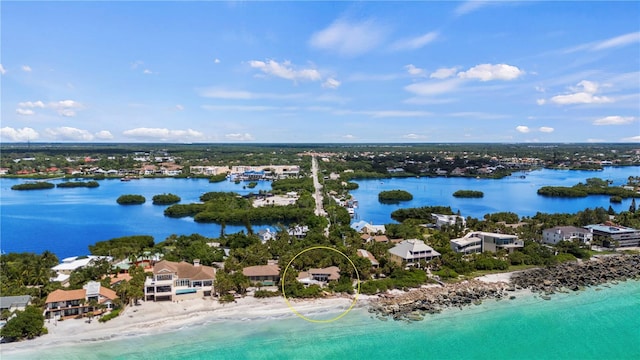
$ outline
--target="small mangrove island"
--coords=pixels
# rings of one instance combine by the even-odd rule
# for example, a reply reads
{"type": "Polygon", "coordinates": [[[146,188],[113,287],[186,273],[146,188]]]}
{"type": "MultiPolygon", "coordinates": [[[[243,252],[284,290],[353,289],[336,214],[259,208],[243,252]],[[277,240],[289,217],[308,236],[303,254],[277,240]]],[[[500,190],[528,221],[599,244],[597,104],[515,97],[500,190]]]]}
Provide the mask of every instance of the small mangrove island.
{"type": "Polygon", "coordinates": [[[18,184],[11,187],[12,190],[33,190],[50,189],[55,187],[55,185],[51,183],[47,182],[29,182],[31,183],[18,184]]]}
{"type": "Polygon", "coordinates": [[[117,200],[117,203],[121,205],[137,205],[142,204],[146,202],[146,198],[144,196],[140,195],[130,194],[120,196],[117,200]]]}
{"type": "Polygon", "coordinates": [[[388,203],[390,202],[409,201],[413,199],[413,195],[405,190],[390,190],[388,191],[383,191],[379,193],[378,198],[379,202],[388,203]]]}
{"type": "Polygon", "coordinates": [[[94,188],[99,187],[99,183],[96,181],[87,181],[89,182],[79,181],[75,182],[73,181],[69,181],[67,182],[63,182],[56,185],[57,188],[72,188],[81,187],[94,188]]]}
{"type": "Polygon", "coordinates": [[[167,193],[165,194],[160,194],[153,196],[152,201],[154,205],[169,205],[177,203],[181,201],[181,198],[177,195],[171,193],[167,193]]]}
{"type": "Polygon", "coordinates": [[[482,191],[468,190],[459,190],[453,193],[454,198],[455,197],[462,198],[482,198],[484,195],[482,191]]]}
{"type": "Polygon", "coordinates": [[[598,178],[588,178],[585,183],[579,183],[571,187],[557,186],[544,186],[537,190],[537,194],[540,195],[552,197],[562,197],[571,198],[586,197],[590,195],[606,195],[617,196],[621,198],[631,198],[640,197],[640,193],[623,187],[611,186],[609,181],[598,178]]]}

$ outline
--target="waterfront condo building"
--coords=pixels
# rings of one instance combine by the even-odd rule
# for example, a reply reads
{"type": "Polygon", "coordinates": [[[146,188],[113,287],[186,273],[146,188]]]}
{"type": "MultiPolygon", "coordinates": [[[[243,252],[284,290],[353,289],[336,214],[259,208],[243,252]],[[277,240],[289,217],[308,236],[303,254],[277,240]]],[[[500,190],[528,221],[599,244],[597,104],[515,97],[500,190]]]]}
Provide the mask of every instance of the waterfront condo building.
{"type": "Polygon", "coordinates": [[[604,237],[604,246],[609,247],[635,247],[640,246],[640,230],[628,227],[606,223],[607,224],[597,224],[584,226],[586,229],[593,233],[593,237],[598,236],[604,237]]]}
{"type": "Polygon", "coordinates": [[[478,231],[474,231],[466,234],[464,237],[450,240],[451,249],[458,253],[468,254],[473,253],[481,253],[487,251],[494,253],[500,249],[504,249],[511,253],[517,248],[524,248],[524,241],[518,240],[518,236],[514,235],[494,233],[478,231]]]}

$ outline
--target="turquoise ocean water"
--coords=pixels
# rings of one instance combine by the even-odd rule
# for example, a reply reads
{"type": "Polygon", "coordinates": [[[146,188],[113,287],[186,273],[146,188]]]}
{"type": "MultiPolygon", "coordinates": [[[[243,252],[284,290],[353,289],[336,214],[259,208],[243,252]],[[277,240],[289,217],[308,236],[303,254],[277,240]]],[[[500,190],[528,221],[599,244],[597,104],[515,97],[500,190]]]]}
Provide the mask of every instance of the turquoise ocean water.
{"type": "Polygon", "coordinates": [[[521,296],[514,300],[488,301],[478,306],[467,307],[462,310],[451,309],[439,314],[426,317],[424,321],[410,323],[377,320],[363,309],[356,309],[340,320],[329,324],[310,323],[296,317],[280,319],[214,322],[168,332],[142,336],[122,336],[111,341],[82,343],[71,347],[54,347],[38,352],[25,351],[2,353],[2,359],[272,359],[640,359],[640,281],[628,281],[577,292],[554,295],[552,300],[546,301],[534,296],[521,296]]]}

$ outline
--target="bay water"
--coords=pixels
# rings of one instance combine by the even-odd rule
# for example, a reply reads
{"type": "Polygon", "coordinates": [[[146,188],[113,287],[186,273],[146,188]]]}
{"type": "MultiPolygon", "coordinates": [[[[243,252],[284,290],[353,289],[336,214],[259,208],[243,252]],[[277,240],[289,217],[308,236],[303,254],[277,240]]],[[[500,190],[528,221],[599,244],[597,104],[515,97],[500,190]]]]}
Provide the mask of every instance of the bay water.
{"type": "MultiPolygon", "coordinates": [[[[181,203],[197,202],[203,193],[211,191],[232,191],[243,195],[271,189],[270,182],[260,181],[255,189],[246,188],[246,183],[235,184],[229,181],[209,183],[207,179],[143,179],[124,182],[117,180],[101,180],[99,188],[57,188],[45,190],[17,191],[9,189],[15,184],[24,183],[23,179],[0,178],[0,249],[1,253],[53,251],[59,258],[88,254],[88,245],[113,238],[132,235],[152,235],[157,243],[172,235],[188,235],[195,233],[214,238],[220,236],[221,225],[196,223],[191,217],[177,219],[165,217],[163,213],[166,206],[153,205],[150,200],[155,194],[172,193],[182,197],[181,203]],[[115,201],[122,194],[139,194],[146,197],[147,201],[144,205],[121,206],[115,201]]],[[[397,178],[377,180],[358,180],[359,189],[350,192],[359,202],[354,221],[364,220],[377,224],[392,223],[391,212],[399,208],[441,205],[448,206],[466,216],[480,218],[489,213],[510,211],[522,216],[533,216],[536,212],[557,213],[572,213],[589,208],[612,206],[616,212],[628,209],[632,199],[626,199],[618,204],[611,204],[608,196],[592,196],[577,199],[551,198],[537,195],[537,189],[543,186],[572,186],[591,177],[612,180],[614,186],[626,184],[628,176],[640,176],[640,167],[605,167],[603,171],[574,171],[546,169],[520,173],[501,179],[449,178],[397,178]],[[413,200],[396,204],[380,204],[377,197],[381,190],[405,189],[415,196],[413,200]],[[456,198],[451,195],[460,189],[483,191],[484,198],[456,198]]],[[[228,234],[246,230],[245,226],[227,225],[224,231],[228,234]]],[[[253,226],[254,231],[269,227],[275,230],[275,224],[253,226]]],[[[57,184],[63,180],[52,180],[57,184]]]]}

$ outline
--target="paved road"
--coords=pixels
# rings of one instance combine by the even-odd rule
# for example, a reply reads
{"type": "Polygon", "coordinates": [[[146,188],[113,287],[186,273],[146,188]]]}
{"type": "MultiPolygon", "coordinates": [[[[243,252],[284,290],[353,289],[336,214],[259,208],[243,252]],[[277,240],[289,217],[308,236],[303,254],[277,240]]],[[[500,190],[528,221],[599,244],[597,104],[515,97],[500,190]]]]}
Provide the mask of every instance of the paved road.
{"type": "Polygon", "coordinates": [[[316,204],[315,214],[319,216],[326,216],[326,213],[323,208],[323,203],[322,186],[318,179],[318,165],[317,160],[315,155],[312,155],[312,176],[315,190],[314,197],[316,204]]]}

